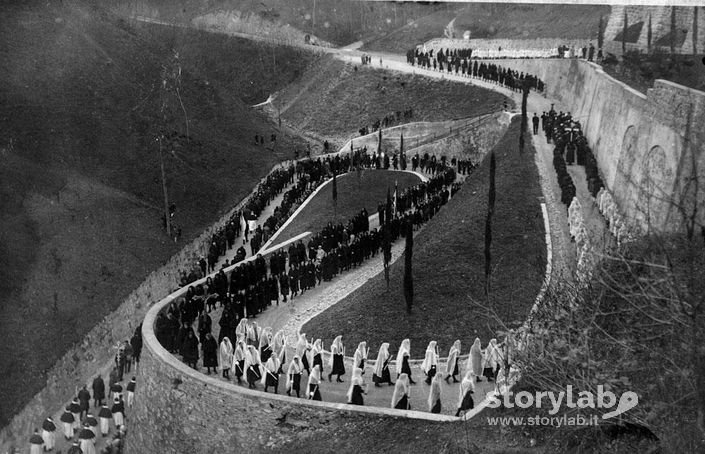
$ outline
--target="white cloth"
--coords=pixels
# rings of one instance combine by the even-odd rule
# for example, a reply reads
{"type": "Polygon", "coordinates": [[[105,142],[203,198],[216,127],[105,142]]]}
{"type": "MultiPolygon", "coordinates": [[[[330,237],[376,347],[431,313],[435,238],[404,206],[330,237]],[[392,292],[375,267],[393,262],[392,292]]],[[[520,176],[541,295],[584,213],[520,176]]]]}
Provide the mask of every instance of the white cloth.
{"type": "Polygon", "coordinates": [[[228,338],[224,337],[220,345],[219,354],[219,361],[221,370],[226,370],[232,368],[233,355],[234,351],[232,344],[228,338]]]}
{"type": "Polygon", "coordinates": [[[44,443],[44,445],[47,450],[52,449],[54,448],[55,444],[55,434],[56,433],[45,430],[42,431],[42,436],[44,443]]]}

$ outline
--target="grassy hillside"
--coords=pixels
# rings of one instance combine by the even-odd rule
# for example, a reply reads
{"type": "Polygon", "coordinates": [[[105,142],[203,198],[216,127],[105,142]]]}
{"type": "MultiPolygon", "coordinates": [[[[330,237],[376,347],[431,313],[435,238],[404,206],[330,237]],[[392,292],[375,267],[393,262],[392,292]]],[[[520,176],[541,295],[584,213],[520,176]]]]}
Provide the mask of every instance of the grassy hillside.
{"type": "Polygon", "coordinates": [[[254,15],[281,25],[288,24],[306,33],[310,33],[336,45],[344,45],[374,36],[382,36],[406,24],[439,10],[453,8],[445,4],[422,4],[415,2],[371,2],[352,0],[320,0],[316,2],[309,0],[264,0],[255,2],[247,0],[144,0],[140,1],[128,0],[119,0],[111,3],[115,8],[123,12],[161,18],[163,20],[186,23],[199,16],[220,11],[238,11],[244,15],[254,15]]]}
{"type": "Polygon", "coordinates": [[[388,187],[392,195],[396,182],[400,191],[405,188],[420,183],[420,178],[412,173],[396,171],[374,170],[366,169],[358,173],[354,172],[343,175],[337,178],[337,206],[334,206],[332,198],[332,183],[330,183],[319,192],[302,211],[279,235],[275,244],[278,244],[299,234],[308,231],[315,234],[323,229],[329,221],[344,224],[365,207],[370,215],[377,213],[378,203],[385,201],[388,187]]]}
{"type": "MultiPolygon", "coordinates": [[[[280,143],[276,151],[250,145],[255,134],[269,134],[277,130],[247,106],[265,93],[279,89],[301,73],[312,57],[285,49],[273,50],[232,39],[153,26],[134,28],[86,2],[63,6],[54,2],[48,6],[4,5],[0,21],[0,156],[0,363],[0,426],[4,424],[45,383],[45,374],[55,360],[119,303],[152,270],[163,264],[175,251],[249,191],[256,181],[293,146],[280,143]],[[177,204],[176,220],[183,229],[183,240],[177,244],[168,240],[161,228],[162,200],[156,134],[159,127],[160,70],[174,49],[179,52],[182,65],[182,99],[188,114],[191,140],[164,156],[170,200],[177,204]],[[261,52],[274,53],[279,64],[274,68],[271,58],[258,61],[261,52]]],[[[183,134],[186,127],[178,109],[165,128],[183,134]]]]}
{"type": "Polygon", "coordinates": [[[289,87],[277,99],[276,104],[282,108],[282,118],[295,127],[301,129],[309,129],[326,136],[339,138],[344,141],[359,135],[360,128],[397,111],[412,109],[413,117],[406,121],[439,121],[477,116],[502,110],[504,102],[513,103],[508,98],[498,93],[475,86],[364,67],[348,64],[326,56],[330,61],[323,67],[313,67],[308,70],[300,82],[289,87]]]}
{"type": "Polygon", "coordinates": [[[431,14],[384,37],[372,40],[366,44],[365,49],[401,53],[416,45],[433,38],[443,37],[444,30],[451,20],[455,18],[454,27],[456,37],[462,37],[463,32],[470,30],[472,38],[521,39],[543,38],[586,39],[596,40],[599,18],[609,16],[611,6],[597,5],[563,4],[528,4],[476,3],[474,4],[461,4],[459,9],[443,10],[431,14]]]}
{"type": "MultiPolygon", "coordinates": [[[[441,351],[446,352],[457,338],[461,340],[466,354],[475,337],[480,337],[484,345],[495,335],[496,323],[481,312],[471,301],[484,301],[484,227],[487,209],[489,157],[466,181],[460,192],[428,224],[415,238],[413,259],[414,289],[415,295],[412,315],[406,315],[402,284],[404,260],[398,260],[390,269],[390,287],[388,291],[383,274],[378,275],[342,300],[305,324],[301,332],[315,332],[320,338],[331,338],[344,332],[348,343],[354,345],[365,339],[373,352],[383,342],[389,342],[394,350],[404,338],[410,338],[413,349],[412,358],[422,358],[424,349],[430,340],[437,340],[441,351]]],[[[492,298],[489,304],[506,323],[524,320],[542,284],[545,269],[546,251],[543,222],[539,201],[541,195],[533,148],[529,147],[523,156],[517,152],[519,119],[515,118],[505,135],[494,148],[497,163],[496,176],[496,203],[492,226],[492,298]]]]}

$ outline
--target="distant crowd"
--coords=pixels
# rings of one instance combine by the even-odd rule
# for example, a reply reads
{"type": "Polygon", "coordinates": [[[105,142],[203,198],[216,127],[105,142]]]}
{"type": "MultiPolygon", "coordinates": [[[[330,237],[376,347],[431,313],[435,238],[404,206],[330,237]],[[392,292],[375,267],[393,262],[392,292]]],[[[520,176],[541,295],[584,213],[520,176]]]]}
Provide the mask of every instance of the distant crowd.
{"type": "Polygon", "coordinates": [[[524,84],[528,84],[529,88],[542,93],[545,89],[545,83],[536,76],[513,70],[491,63],[490,64],[468,57],[472,50],[440,50],[434,57],[434,51],[422,52],[418,49],[414,49],[407,52],[407,62],[413,66],[416,65],[426,69],[431,69],[463,76],[477,78],[493,82],[506,87],[514,91],[520,91],[524,84]]]}

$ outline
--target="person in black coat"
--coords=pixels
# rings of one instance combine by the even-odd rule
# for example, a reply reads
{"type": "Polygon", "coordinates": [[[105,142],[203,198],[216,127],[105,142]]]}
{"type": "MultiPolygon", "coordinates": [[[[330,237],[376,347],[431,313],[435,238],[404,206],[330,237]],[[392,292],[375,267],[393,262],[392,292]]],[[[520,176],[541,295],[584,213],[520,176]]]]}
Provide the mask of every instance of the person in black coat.
{"type": "Polygon", "coordinates": [[[197,362],[199,358],[198,349],[198,340],[191,329],[189,327],[187,335],[183,343],[181,350],[184,362],[188,365],[197,370],[197,362]]]}
{"type": "Polygon", "coordinates": [[[78,396],[80,408],[80,417],[82,420],[87,413],[90,407],[90,399],[91,397],[86,385],[83,385],[82,389],[78,391],[78,396]]]}
{"type": "Polygon", "coordinates": [[[218,345],[216,341],[210,332],[206,333],[202,343],[203,361],[203,367],[207,367],[207,374],[210,374],[210,369],[213,368],[213,372],[216,373],[218,364],[217,358],[218,352],[218,345]]]}
{"type": "Polygon", "coordinates": [[[94,404],[95,407],[100,407],[103,403],[103,399],[105,399],[105,384],[101,376],[99,374],[93,381],[92,385],[94,404]]]}

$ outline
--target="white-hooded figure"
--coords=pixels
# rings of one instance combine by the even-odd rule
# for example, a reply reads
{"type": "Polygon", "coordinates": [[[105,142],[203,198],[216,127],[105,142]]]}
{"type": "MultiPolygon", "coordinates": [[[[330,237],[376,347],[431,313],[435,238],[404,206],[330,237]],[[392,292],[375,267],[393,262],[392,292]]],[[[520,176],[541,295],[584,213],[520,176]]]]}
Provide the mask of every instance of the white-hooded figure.
{"type": "Polygon", "coordinates": [[[259,347],[259,340],[261,332],[261,329],[255,321],[248,321],[246,332],[246,342],[248,346],[252,346],[259,347]]]}
{"type": "Polygon", "coordinates": [[[384,383],[388,383],[389,385],[393,385],[389,368],[389,363],[392,358],[388,350],[389,346],[389,343],[383,343],[380,347],[375,365],[375,369],[373,375],[373,382],[377,387],[384,383]]]}
{"type": "Polygon", "coordinates": [[[275,355],[270,355],[267,361],[263,366],[262,377],[261,382],[264,387],[265,393],[269,387],[274,387],[274,393],[277,394],[278,392],[279,374],[280,365],[278,359],[275,355]]]}
{"type": "Polygon", "coordinates": [[[239,384],[242,379],[246,372],[245,364],[246,360],[247,347],[244,340],[238,340],[235,348],[233,353],[232,366],[239,384]]]}
{"type": "Polygon", "coordinates": [[[411,409],[410,402],[410,389],[409,376],[405,373],[401,373],[397,379],[395,386],[394,392],[392,398],[391,407],[397,409],[407,410],[411,409]]]}
{"type": "Polygon", "coordinates": [[[483,369],[483,375],[486,377],[488,381],[492,381],[499,369],[499,364],[501,360],[501,352],[499,347],[495,338],[490,340],[490,341],[485,351],[485,361],[483,369]]]}
{"type": "Polygon", "coordinates": [[[366,345],[366,341],[359,342],[359,344],[354,354],[354,358],[353,363],[354,367],[362,370],[363,376],[365,372],[365,364],[368,357],[369,350],[366,345]]]}
{"type": "Polygon", "coordinates": [[[430,385],[433,378],[436,375],[438,362],[438,356],[437,341],[430,341],[427,347],[424,360],[421,365],[422,369],[426,375],[426,379],[425,382],[430,385]]]}
{"type": "Polygon", "coordinates": [[[233,359],[234,349],[232,343],[228,337],[224,337],[220,344],[219,351],[219,363],[222,373],[223,378],[229,379],[229,372],[232,367],[233,363],[233,359]]]}
{"type": "Polygon", "coordinates": [[[279,330],[274,336],[272,340],[272,345],[273,353],[277,358],[279,362],[280,366],[279,372],[283,373],[282,367],[286,364],[286,345],[287,347],[286,337],[283,330],[279,330]]]}
{"type": "Polygon", "coordinates": [[[310,346],[306,338],[306,333],[299,333],[297,342],[295,350],[295,354],[301,358],[302,366],[305,371],[310,374],[311,364],[308,357],[308,353],[310,346]]]}
{"type": "Polygon", "coordinates": [[[286,389],[287,395],[291,395],[292,390],[296,392],[296,396],[300,398],[300,386],[303,369],[302,361],[298,355],[295,355],[289,365],[287,372],[287,376],[286,389]]]}
{"type": "Polygon", "coordinates": [[[476,338],[470,350],[469,359],[470,370],[474,373],[476,381],[479,381],[482,374],[482,364],[483,356],[482,352],[480,339],[476,338]]]}
{"type": "Polygon", "coordinates": [[[434,376],[431,382],[429,393],[428,404],[428,408],[431,413],[439,414],[441,411],[441,378],[442,374],[440,373],[434,376]]]}
{"type": "Polygon", "coordinates": [[[340,335],[336,337],[331,345],[331,354],[329,363],[330,369],[328,376],[329,381],[332,381],[332,376],[337,375],[336,382],[343,382],[340,377],[346,373],[344,362],[345,348],[342,342],[342,336],[340,335]]]}
{"type": "Polygon", "coordinates": [[[321,339],[316,339],[312,346],[311,351],[312,362],[311,365],[313,369],[317,364],[320,368],[319,373],[323,375],[323,370],[322,351],[323,351],[321,339]]]}
{"type": "Polygon", "coordinates": [[[462,380],[460,386],[458,406],[458,409],[455,416],[459,417],[461,413],[473,408],[474,406],[473,394],[475,390],[475,383],[476,379],[472,370],[468,370],[462,380]]]}
{"type": "MultiPolygon", "coordinates": [[[[66,406],[65,411],[61,414],[60,420],[62,423],[64,436],[66,440],[72,439],[74,434],[74,426],[75,418],[70,410],[70,406],[66,406]]],[[[110,418],[112,418],[112,413],[110,413],[110,418]]]]}
{"type": "Polygon", "coordinates": [[[321,369],[319,364],[314,365],[308,378],[308,383],[307,387],[308,397],[309,400],[315,400],[320,401],[322,400],[320,391],[321,373],[321,369]]]}
{"type": "Polygon", "coordinates": [[[260,359],[263,364],[265,364],[273,352],[273,348],[272,343],[273,337],[271,327],[267,327],[260,330],[259,342],[258,346],[260,355],[260,359]]]}
{"type": "Polygon", "coordinates": [[[415,383],[411,376],[411,371],[409,363],[410,353],[410,339],[404,339],[401,344],[400,348],[397,354],[395,367],[396,369],[397,377],[401,376],[402,373],[406,373],[408,379],[411,384],[415,383]]]}
{"type": "Polygon", "coordinates": [[[351,382],[347,394],[347,403],[354,405],[364,405],[364,401],[363,394],[365,394],[364,388],[363,373],[362,369],[355,367],[353,371],[351,382]]]}
{"type": "Polygon", "coordinates": [[[261,364],[259,352],[254,346],[248,344],[245,356],[245,371],[249,389],[256,389],[256,382],[262,378],[261,364]]]}
{"type": "Polygon", "coordinates": [[[236,338],[246,340],[247,336],[248,320],[247,318],[242,318],[239,322],[235,330],[236,338]]]}
{"type": "Polygon", "coordinates": [[[456,340],[452,346],[449,352],[448,359],[446,365],[446,375],[445,379],[447,383],[449,378],[452,378],[454,383],[457,383],[458,381],[455,376],[459,374],[459,358],[461,351],[461,340],[456,340]]]}

